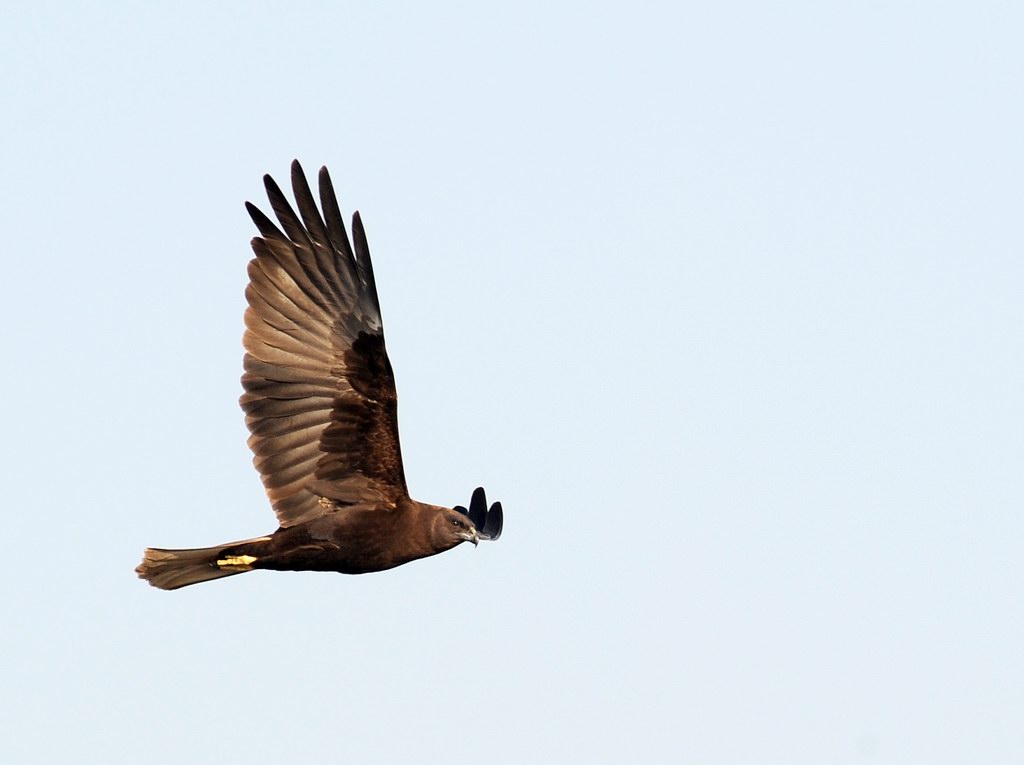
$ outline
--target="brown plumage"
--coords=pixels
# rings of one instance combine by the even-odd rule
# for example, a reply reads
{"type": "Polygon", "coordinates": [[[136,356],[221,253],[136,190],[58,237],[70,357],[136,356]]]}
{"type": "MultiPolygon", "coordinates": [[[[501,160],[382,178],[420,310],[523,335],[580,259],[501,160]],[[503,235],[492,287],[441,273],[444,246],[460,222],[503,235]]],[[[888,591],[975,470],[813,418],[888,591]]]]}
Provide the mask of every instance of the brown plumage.
{"type": "Polygon", "coordinates": [[[280,527],[268,536],[206,548],[182,550],[147,549],[136,573],[155,587],[170,589],[257,569],[332,571],[354,574],[383,570],[451,549],[462,542],[499,538],[503,513],[499,502],[488,508],[482,488],[475,491],[470,506],[449,508],[417,502],[408,496],[399,442],[395,380],[385,347],[380,309],[366,237],[358,211],[352,219],[353,247],[350,243],[327,169],[321,168],[319,178],[322,217],[297,160],[290,170],[298,216],[270,175],[264,177],[267,194],[283,232],[251,202],[245,204],[261,235],[251,241],[256,257],[249,263],[242,406],[251,435],[248,442],[280,527]]]}

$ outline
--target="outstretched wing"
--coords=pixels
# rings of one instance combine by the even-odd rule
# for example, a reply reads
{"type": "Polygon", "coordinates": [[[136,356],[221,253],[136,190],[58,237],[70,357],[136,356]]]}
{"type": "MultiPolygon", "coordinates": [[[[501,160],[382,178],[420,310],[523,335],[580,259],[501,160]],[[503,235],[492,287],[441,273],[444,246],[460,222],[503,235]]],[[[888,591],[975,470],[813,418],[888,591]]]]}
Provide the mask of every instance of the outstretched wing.
{"type": "Polygon", "coordinates": [[[354,249],[350,244],[327,168],[319,170],[321,217],[301,167],[296,160],[290,169],[298,216],[270,175],[263,177],[267,194],[283,232],[250,202],[245,204],[261,235],[251,241],[256,256],[248,266],[247,302],[242,406],[251,435],[248,444],[281,526],[293,526],[345,506],[356,504],[393,506],[407,491],[399,444],[396,391],[392,369],[385,348],[381,315],[366,238],[358,212],[352,222],[354,249]]]}

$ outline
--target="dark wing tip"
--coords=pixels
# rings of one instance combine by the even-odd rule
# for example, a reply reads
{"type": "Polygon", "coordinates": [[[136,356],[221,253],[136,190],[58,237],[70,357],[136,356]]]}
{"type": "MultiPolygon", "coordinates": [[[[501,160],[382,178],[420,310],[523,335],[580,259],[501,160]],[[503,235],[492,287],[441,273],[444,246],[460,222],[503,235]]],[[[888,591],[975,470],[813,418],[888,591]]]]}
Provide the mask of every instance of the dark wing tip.
{"type": "Polygon", "coordinates": [[[287,206],[288,204],[287,200],[280,186],[270,174],[264,174],[263,179],[265,190],[273,207],[276,201],[279,205],[282,201],[287,206]]]}
{"type": "Polygon", "coordinates": [[[486,512],[486,497],[485,490],[481,487],[477,487],[474,491],[471,497],[470,508],[471,513],[475,510],[479,512],[486,512]]]}
{"type": "Polygon", "coordinates": [[[468,514],[478,532],[482,532],[486,519],[486,499],[483,487],[479,487],[473,492],[469,507],[468,514]]]}
{"type": "Polygon", "coordinates": [[[252,203],[246,200],[245,205],[247,211],[260,233],[264,238],[279,239],[285,239],[285,236],[275,224],[257,207],[252,203]]]}
{"type": "Polygon", "coordinates": [[[495,502],[491,507],[487,514],[482,533],[482,537],[495,542],[500,536],[502,532],[503,522],[503,510],[500,502],[495,502]]]}
{"type": "Polygon", "coordinates": [[[479,487],[473,492],[470,504],[468,509],[462,506],[455,506],[454,509],[470,518],[477,530],[481,540],[497,540],[501,535],[503,524],[503,513],[501,503],[496,501],[488,511],[486,501],[486,495],[483,487],[479,487]]]}

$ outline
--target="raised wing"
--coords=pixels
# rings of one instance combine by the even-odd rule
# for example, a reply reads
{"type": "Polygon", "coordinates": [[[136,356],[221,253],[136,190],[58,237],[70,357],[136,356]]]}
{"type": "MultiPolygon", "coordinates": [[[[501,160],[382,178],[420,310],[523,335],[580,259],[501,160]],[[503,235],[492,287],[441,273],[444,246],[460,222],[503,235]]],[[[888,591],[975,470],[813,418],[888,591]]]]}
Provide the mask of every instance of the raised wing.
{"type": "Polygon", "coordinates": [[[454,509],[470,518],[478,532],[479,538],[483,540],[497,540],[501,534],[503,523],[503,512],[501,502],[495,502],[488,510],[485,490],[479,486],[472,494],[469,509],[462,506],[455,506],[454,509]]]}
{"type": "Polygon", "coordinates": [[[392,369],[385,348],[381,315],[366,238],[358,211],[352,221],[354,250],[350,243],[327,168],[320,168],[319,181],[322,218],[298,161],[291,165],[291,179],[299,216],[269,174],[264,179],[267,195],[283,231],[248,201],[245,206],[262,235],[251,240],[255,256],[248,268],[246,324],[242,406],[251,435],[248,444],[281,526],[293,526],[347,505],[393,506],[407,491],[401,457],[397,421],[397,397],[392,369]]]}

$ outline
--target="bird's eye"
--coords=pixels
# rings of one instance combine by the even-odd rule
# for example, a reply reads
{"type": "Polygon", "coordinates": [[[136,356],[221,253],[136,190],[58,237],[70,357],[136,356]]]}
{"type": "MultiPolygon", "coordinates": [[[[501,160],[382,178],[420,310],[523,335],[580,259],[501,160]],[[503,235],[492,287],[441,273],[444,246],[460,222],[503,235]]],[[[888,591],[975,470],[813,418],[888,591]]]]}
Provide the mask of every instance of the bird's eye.
{"type": "Polygon", "coordinates": [[[464,525],[461,521],[457,519],[453,519],[451,523],[457,527],[463,527],[464,525]]]}

